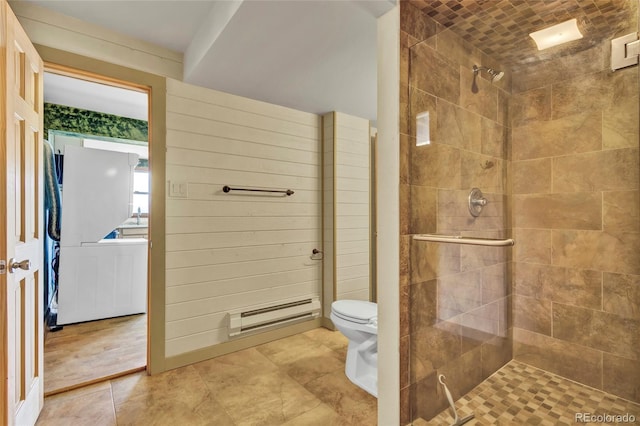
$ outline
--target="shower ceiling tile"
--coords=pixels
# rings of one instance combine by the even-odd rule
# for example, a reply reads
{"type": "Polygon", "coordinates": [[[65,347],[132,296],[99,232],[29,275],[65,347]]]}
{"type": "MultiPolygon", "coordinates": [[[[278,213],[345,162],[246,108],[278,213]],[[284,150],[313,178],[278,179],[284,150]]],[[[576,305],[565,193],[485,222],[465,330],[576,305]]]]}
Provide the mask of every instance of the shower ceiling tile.
{"type": "Polygon", "coordinates": [[[434,0],[408,0],[415,6],[439,23],[501,63],[514,66],[579,52],[626,30],[629,26],[629,16],[635,16],[635,4],[630,0],[434,0]],[[553,25],[576,17],[584,38],[540,52],[528,34],[553,25]]]}

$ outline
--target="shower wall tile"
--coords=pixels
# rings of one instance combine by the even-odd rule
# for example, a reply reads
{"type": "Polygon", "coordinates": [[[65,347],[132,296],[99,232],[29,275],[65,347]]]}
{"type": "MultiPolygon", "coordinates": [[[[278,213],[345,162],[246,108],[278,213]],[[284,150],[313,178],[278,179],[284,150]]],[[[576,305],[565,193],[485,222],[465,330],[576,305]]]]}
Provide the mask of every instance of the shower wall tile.
{"type": "Polygon", "coordinates": [[[411,269],[410,258],[411,243],[412,239],[410,235],[402,235],[400,238],[400,263],[399,261],[400,285],[402,286],[410,284],[410,273],[411,269]]]}
{"type": "Polygon", "coordinates": [[[482,275],[480,270],[468,271],[470,272],[461,273],[439,278],[437,282],[438,288],[438,318],[444,320],[452,318],[466,313],[482,306],[482,275]]]}
{"type": "Polygon", "coordinates": [[[438,216],[438,233],[450,235],[463,233],[471,236],[482,238],[504,238],[505,231],[499,231],[501,225],[504,223],[505,219],[497,216],[484,218],[484,220],[475,220],[463,217],[446,217],[438,216]]]}
{"type": "Polygon", "coordinates": [[[640,250],[640,233],[623,233],[571,230],[553,230],[552,235],[552,258],[555,265],[586,269],[591,269],[603,271],[616,271],[620,273],[640,275],[640,263],[638,257],[640,250]]]}
{"type": "Polygon", "coordinates": [[[416,386],[408,386],[400,389],[400,425],[409,425],[412,420],[412,411],[411,402],[412,390],[416,386]]]}
{"type": "Polygon", "coordinates": [[[409,370],[410,354],[410,336],[406,335],[400,339],[400,388],[402,389],[408,387],[410,384],[409,370]]]}
{"type": "Polygon", "coordinates": [[[431,419],[448,406],[446,398],[440,389],[441,387],[437,380],[438,373],[434,371],[428,376],[424,378],[411,387],[412,418],[431,419]]]}
{"type": "Polygon", "coordinates": [[[603,192],[603,229],[609,231],[640,232],[640,207],[639,192],[635,190],[631,191],[621,191],[603,192]]]}
{"type": "Polygon", "coordinates": [[[410,233],[411,221],[411,186],[407,184],[401,184],[399,189],[400,195],[399,205],[400,221],[399,228],[400,226],[400,235],[407,235],[410,233]]]}
{"type": "Polygon", "coordinates": [[[638,96],[637,92],[632,92],[620,97],[612,106],[603,110],[603,149],[613,149],[638,146],[639,130],[639,107],[638,96]]]}
{"type": "Polygon", "coordinates": [[[511,271],[508,263],[501,263],[482,269],[482,303],[487,304],[497,300],[502,299],[509,295],[511,290],[509,284],[511,271]]]}
{"type": "Polygon", "coordinates": [[[603,391],[617,395],[635,402],[640,403],[640,361],[634,360],[603,353],[603,391]]]}
{"type": "Polygon", "coordinates": [[[555,303],[553,303],[553,337],[616,355],[640,361],[640,321],[621,317],[614,314],[555,303]]]}
{"type": "MultiPolygon", "coordinates": [[[[509,119],[509,113],[510,97],[511,97],[510,93],[499,90],[498,92],[497,113],[497,117],[496,121],[500,124],[508,127],[509,119]]],[[[507,150],[509,146],[507,143],[507,150]]],[[[506,158],[510,158],[508,155],[506,158]]]]}
{"type": "Polygon", "coordinates": [[[476,81],[479,91],[475,94],[471,90],[473,79],[473,73],[465,66],[461,66],[459,70],[459,95],[460,106],[475,113],[492,120],[497,121],[498,117],[498,90],[491,82],[486,80],[478,75],[476,81]]]}
{"type": "Polygon", "coordinates": [[[640,275],[629,275],[604,272],[603,277],[603,310],[617,315],[621,317],[640,321],[640,275]]]}
{"type": "Polygon", "coordinates": [[[426,19],[423,11],[417,8],[408,2],[404,1],[400,1],[400,27],[402,31],[404,31],[419,41],[423,41],[435,35],[438,29],[436,22],[431,19],[426,19]]]}
{"type": "Polygon", "coordinates": [[[408,84],[409,74],[409,61],[410,47],[412,44],[410,41],[410,37],[405,31],[401,31],[399,36],[400,46],[400,83],[408,84]]]}
{"type": "Polygon", "coordinates": [[[499,158],[505,160],[507,159],[506,140],[506,128],[500,124],[492,120],[483,117],[481,120],[481,145],[480,152],[486,155],[499,158]]]}
{"type": "Polygon", "coordinates": [[[496,336],[481,345],[482,372],[482,380],[484,380],[512,359],[513,355],[512,346],[512,341],[509,335],[505,336],[506,337],[496,336]]]}
{"type": "Polygon", "coordinates": [[[409,94],[409,84],[400,82],[399,101],[399,132],[402,134],[409,135],[411,134],[410,119],[409,94]]]}
{"type": "Polygon", "coordinates": [[[504,193],[505,184],[504,179],[505,174],[503,160],[497,158],[471,152],[467,151],[461,151],[461,188],[468,188],[470,189],[474,187],[481,188],[483,192],[492,193],[504,193]],[[493,163],[493,166],[487,165],[493,163]]]}
{"type": "Polygon", "coordinates": [[[637,70],[630,68],[626,68],[613,73],[609,70],[584,75],[565,82],[553,84],[552,113],[553,119],[588,111],[598,111],[609,108],[625,98],[631,93],[638,93],[637,70]]]}
{"type": "Polygon", "coordinates": [[[598,389],[602,389],[602,352],[540,334],[514,327],[513,334],[513,353],[514,359],[551,372],[598,389]]]}
{"type": "Polygon", "coordinates": [[[470,73],[474,64],[478,65],[482,64],[486,65],[483,59],[484,53],[470,44],[464,41],[460,36],[456,35],[453,31],[446,29],[446,30],[439,32],[436,37],[436,48],[438,52],[451,58],[457,63],[468,69],[470,73]]]}
{"type": "Polygon", "coordinates": [[[463,353],[472,350],[495,337],[501,335],[500,324],[500,305],[506,303],[505,299],[483,305],[464,314],[453,320],[461,325],[461,348],[463,353]]]}
{"type": "Polygon", "coordinates": [[[514,309],[514,327],[515,327],[550,336],[551,334],[551,300],[532,298],[515,294],[513,297],[514,309]]]}
{"type": "Polygon", "coordinates": [[[594,152],[554,158],[552,166],[554,192],[603,191],[608,191],[637,189],[639,182],[639,156],[637,148],[620,149],[594,152]]]}
{"type": "Polygon", "coordinates": [[[410,223],[409,234],[415,234],[435,233],[437,224],[437,189],[432,187],[415,185],[411,185],[411,204],[410,223]]]}
{"type": "Polygon", "coordinates": [[[439,53],[434,49],[424,43],[422,43],[413,47],[410,59],[411,63],[410,84],[421,90],[432,94],[438,97],[457,104],[460,98],[460,83],[459,66],[452,61],[446,56],[439,53]]]}
{"type": "Polygon", "coordinates": [[[411,159],[411,185],[417,185],[430,186],[440,188],[449,188],[456,189],[460,187],[460,150],[444,145],[436,144],[417,147],[413,147],[411,159]]]}
{"type": "Polygon", "coordinates": [[[410,295],[409,309],[410,315],[410,332],[413,334],[419,332],[436,325],[438,316],[438,284],[436,279],[420,283],[413,284],[409,287],[410,295]]]}
{"type": "Polygon", "coordinates": [[[555,267],[550,265],[540,264],[534,264],[522,262],[517,262],[514,266],[514,294],[541,299],[551,300],[552,296],[552,289],[557,283],[558,278],[562,276],[560,270],[565,268],[555,267]]]}
{"type": "Polygon", "coordinates": [[[508,109],[509,122],[513,128],[519,127],[535,121],[546,121],[551,119],[551,87],[547,86],[538,89],[534,89],[526,92],[512,95],[509,100],[508,109]]]}
{"type": "Polygon", "coordinates": [[[532,122],[524,126],[517,126],[513,128],[512,140],[513,160],[523,160],[572,154],[600,150],[602,146],[602,115],[600,111],[570,115],[555,120],[532,122]]]}
{"type": "Polygon", "coordinates": [[[514,252],[514,257],[517,262],[524,262],[544,264],[551,264],[551,230],[516,228],[513,233],[516,243],[513,248],[514,252]]]}
{"type": "Polygon", "coordinates": [[[438,371],[439,374],[443,374],[446,378],[446,383],[452,394],[454,401],[463,396],[482,381],[482,370],[481,347],[478,347],[457,358],[453,359],[438,371]]]}
{"type": "Polygon", "coordinates": [[[465,188],[461,190],[440,188],[438,191],[438,212],[439,218],[452,217],[457,217],[462,218],[466,221],[460,223],[469,226],[477,222],[485,222],[477,224],[480,226],[477,230],[488,229],[493,230],[505,228],[503,224],[498,228],[489,224],[490,218],[498,217],[501,221],[505,215],[505,208],[506,200],[504,194],[497,194],[483,191],[483,195],[488,201],[484,207],[480,216],[473,218],[468,211],[468,198],[471,188],[465,188]]]}
{"type": "Polygon", "coordinates": [[[513,82],[512,87],[513,93],[518,93],[545,86],[552,82],[559,82],[579,77],[584,74],[594,73],[606,69],[607,65],[605,60],[609,60],[610,56],[608,49],[608,43],[601,43],[591,48],[571,55],[563,56],[554,60],[542,61],[530,63],[525,66],[512,70],[513,74],[513,82]]]}
{"type": "Polygon", "coordinates": [[[460,267],[461,271],[467,271],[490,267],[499,264],[504,264],[507,260],[507,254],[509,249],[504,247],[495,247],[466,245],[462,245],[460,249],[460,267]]]}
{"type": "Polygon", "coordinates": [[[445,101],[439,101],[437,104],[437,142],[470,151],[479,152],[481,144],[481,117],[476,114],[445,101]]]}
{"type": "Polygon", "coordinates": [[[598,310],[602,307],[603,299],[602,285],[603,285],[602,273],[598,271],[579,269],[563,268],[553,267],[550,272],[554,275],[553,283],[551,287],[551,299],[555,302],[598,310]]]}
{"type": "Polygon", "coordinates": [[[415,383],[423,379],[436,370],[447,364],[449,360],[457,358],[461,355],[461,347],[460,326],[455,323],[445,321],[412,335],[411,344],[411,362],[410,366],[411,378],[411,382],[415,383]]]}
{"type": "Polygon", "coordinates": [[[551,168],[552,162],[551,158],[545,158],[536,160],[512,161],[512,190],[513,194],[548,193],[550,193],[552,188],[552,181],[551,168]]]}
{"type": "Polygon", "coordinates": [[[513,213],[515,217],[514,225],[518,227],[529,228],[575,229],[598,230],[602,229],[602,197],[600,193],[590,192],[579,192],[575,193],[520,195],[513,195],[513,213]]]}
{"type": "Polygon", "coordinates": [[[450,245],[411,240],[411,283],[417,283],[427,281],[442,276],[453,274],[460,272],[460,251],[458,245],[450,245]]]}
{"type": "Polygon", "coordinates": [[[400,133],[400,147],[399,174],[400,184],[409,184],[410,174],[409,170],[410,160],[411,144],[415,145],[415,139],[411,138],[406,134],[400,133]]]}
{"type": "Polygon", "coordinates": [[[400,287],[400,298],[399,302],[400,306],[399,313],[400,316],[399,321],[399,325],[400,337],[402,337],[410,335],[410,301],[411,285],[405,285],[400,287]]]}

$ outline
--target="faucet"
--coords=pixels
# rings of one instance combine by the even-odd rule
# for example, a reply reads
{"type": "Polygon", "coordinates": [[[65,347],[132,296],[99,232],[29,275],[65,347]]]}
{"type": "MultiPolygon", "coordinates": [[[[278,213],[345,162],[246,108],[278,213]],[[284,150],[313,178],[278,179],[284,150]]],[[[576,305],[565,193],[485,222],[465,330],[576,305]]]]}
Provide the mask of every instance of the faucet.
{"type": "Polygon", "coordinates": [[[138,207],[136,216],[137,220],[136,218],[136,224],[139,225],[140,223],[141,208],[139,207],[138,207]]]}

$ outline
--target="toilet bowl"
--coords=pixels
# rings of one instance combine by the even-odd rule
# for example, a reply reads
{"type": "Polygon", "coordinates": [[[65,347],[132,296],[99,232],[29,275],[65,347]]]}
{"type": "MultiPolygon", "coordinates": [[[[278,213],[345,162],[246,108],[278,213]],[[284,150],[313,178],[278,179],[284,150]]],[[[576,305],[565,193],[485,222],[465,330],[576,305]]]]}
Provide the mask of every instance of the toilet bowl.
{"type": "Polygon", "coordinates": [[[331,313],[330,317],[336,327],[343,335],[349,339],[345,368],[345,375],[355,384],[377,398],[377,303],[355,300],[340,300],[332,303],[331,313]]]}

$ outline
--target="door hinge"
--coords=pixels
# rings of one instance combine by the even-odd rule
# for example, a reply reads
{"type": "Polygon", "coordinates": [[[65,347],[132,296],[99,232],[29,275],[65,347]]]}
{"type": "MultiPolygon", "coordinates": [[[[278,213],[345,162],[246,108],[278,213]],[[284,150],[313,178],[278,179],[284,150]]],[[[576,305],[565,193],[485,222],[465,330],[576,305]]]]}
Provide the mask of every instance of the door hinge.
{"type": "Polygon", "coordinates": [[[611,40],[611,67],[612,71],[630,66],[639,64],[640,44],[637,33],[631,33],[624,36],[611,40]]]}
{"type": "Polygon", "coordinates": [[[0,260],[0,275],[5,274],[6,272],[6,261],[4,260],[0,260]]]}

